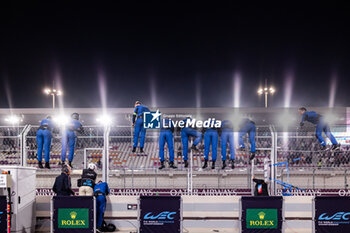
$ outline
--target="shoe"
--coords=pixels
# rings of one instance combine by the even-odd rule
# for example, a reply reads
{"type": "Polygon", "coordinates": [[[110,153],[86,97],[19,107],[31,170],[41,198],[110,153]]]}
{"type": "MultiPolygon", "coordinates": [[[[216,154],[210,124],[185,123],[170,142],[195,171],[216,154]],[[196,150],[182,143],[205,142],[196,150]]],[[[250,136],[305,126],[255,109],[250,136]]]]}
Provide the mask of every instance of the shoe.
{"type": "Polygon", "coordinates": [[[205,160],[204,164],[202,168],[203,169],[207,168],[208,166],[208,160],[205,160]]]}
{"type": "Polygon", "coordinates": [[[169,162],[169,167],[174,169],[178,168],[174,165],[174,162],[172,161],[169,162]]]}
{"type": "Polygon", "coordinates": [[[191,149],[197,151],[198,151],[198,148],[193,144],[192,143],[191,149]]]}
{"type": "Polygon", "coordinates": [[[164,161],[161,161],[161,167],[160,165],[159,170],[163,170],[161,169],[165,168],[164,161]]]}
{"type": "Polygon", "coordinates": [[[97,227],[99,228],[96,228],[96,233],[102,233],[103,232],[101,227],[97,227]]]}
{"type": "Polygon", "coordinates": [[[71,168],[72,169],[73,169],[72,162],[73,161],[69,161],[69,163],[68,163],[71,168]]]}
{"type": "Polygon", "coordinates": [[[145,152],[143,151],[143,147],[140,147],[140,153],[141,153],[145,152]]]}
{"type": "Polygon", "coordinates": [[[184,167],[187,168],[188,166],[189,165],[187,160],[184,160],[184,167]]]}
{"type": "Polygon", "coordinates": [[[340,144],[339,143],[337,144],[333,144],[331,148],[332,151],[335,151],[340,149],[340,144]]]}
{"type": "Polygon", "coordinates": [[[133,147],[133,148],[132,152],[135,153],[136,151],[136,147],[133,147]]]}
{"type": "Polygon", "coordinates": [[[241,147],[241,145],[238,150],[242,152],[245,151],[245,147],[241,147]]]}
{"type": "MultiPolygon", "coordinates": [[[[319,150],[324,151],[326,151],[327,150],[327,146],[325,145],[321,145],[321,149],[319,150]]],[[[333,147],[333,146],[332,145],[332,147],[333,147]]]]}
{"type": "Polygon", "coordinates": [[[255,157],[255,152],[251,152],[250,159],[251,160],[253,160],[255,157]]]}
{"type": "Polygon", "coordinates": [[[224,170],[225,169],[227,165],[226,164],[226,160],[223,160],[222,163],[222,170],[224,170]]]}
{"type": "Polygon", "coordinates": [[[41,160],[40,162],[39,160],[38,165],[40,169],[43,169],[44,168],[41,160]]]}
{"type": "Polygon", "coordinates": [[[65,161],[62,161],[57,164],[62,167],[65,165],[65,161]]]}
{"type": "Polygon", "coordinates": [[[231,160],[231,168],[234,169],[235,168],[234,161],[235,160],[231,160]]]}
{"type": "Polygon", "coordinates": [[[215,169],[215,161],[213,161],[212,164],[211,169],[215,169]]]}
{"type": "Polygon", "coordinates": [[[49,162],[45,162],[45,168],[50,169],[50,163],[49,162]]]}

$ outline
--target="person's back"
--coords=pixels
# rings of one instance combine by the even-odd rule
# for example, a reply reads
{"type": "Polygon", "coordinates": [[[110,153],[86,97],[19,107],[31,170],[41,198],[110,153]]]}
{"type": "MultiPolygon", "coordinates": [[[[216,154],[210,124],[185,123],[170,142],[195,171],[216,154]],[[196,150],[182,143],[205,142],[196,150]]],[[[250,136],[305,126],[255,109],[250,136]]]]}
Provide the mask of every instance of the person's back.
{"type": "Polygon", "coordinates": [[[89,164],[89,168],[87,169],[83,169],[82,178],[81,176],[80,183],[78,179],[78,183],[80,184],[79,191],[79,195],[82,196],[93,196],[93,190],[94,188],[97,175],[95,171],[94,171],[96,167],[95,164],[89,164]]]}
{"type": "Polygon", "coordinates": [[[53,191],[59,196],[67,196],[74,195],[74,193],[71,188],[70,175],[69,177],[70,171],[70,167],[66,165],[62,168],[62,173],[57,178],[56,176],[55,182],[53,187],[53,191]]]}
{"type": "Polygon", "coordinates": [[[50,117],[43,119],[40,123],[40,127],[38,128],[43,129],[47,129],[51,131],[53,130],[54,126],[54,124],[52,120],[51,121],[51,117],[50,117]]]}
{"type": "Polygon", "coordinates": [[[83,169],[83,170],[82,178],[85,179],[83,178],[87,179],[90,179],[95,181],[97,176],[96,172],[92,169],[83,169]]]}
{"type": "Polygon", "coordinates": [[[99,182],[99,183],[95,185],[94,189],[94,193],[97,194],[101,194],[108,195],[109,193],[109,188],[107,183],[105,182],[99,182]]]}
{"type": "Polygon", "coordinates": [[[80,121],[75,119],[71,119],[71,120],[68,125],[67,129],[71,131],[80,131],[82,127],[82,125],[80,121]]]}
{"type": "Polygon", "coordinates": [[[137,117],[142,117],[143,113],[146,112],[150,112],[149,108],[146,106],[141,104],[135,107],[135,111],[134,112],[136,113],[137,117]]]}
{"type": "Polygon", "coordinates": [[[143,125],[143,113],[146,112],[150,112],[149,108],[141,103],[140,101],[136,101],[135,104],[134,115],[133,113],[132,123],[134,128],[133,147],[132,151],[133,153],[136,152],[136,149],[138,145],[139,139],[140,136],[140,152],[143,153],[143,151],[145,140],[146,130],[143,125]]]}
{"type": "Polygon", "coordinates": [[[321,119],[321,115],[313,111],[306,111],[302,116],[302,122],[307,121],[313,124],[318,124],[321,119]]]}
{"type": "Polygon", "coordinates": [[[94,190],[94,194],[96,197],[96,208],[97,206],[96,215],[97,217],[96,226],[98,230],[101,230],[102,225],[103,221],[104,214],[106,206],[106,195],[110,194],[109,193],[109,188],[107,183],[105,182],[101,182],[100,180],[100,182],[96,184],[94,190]]]}

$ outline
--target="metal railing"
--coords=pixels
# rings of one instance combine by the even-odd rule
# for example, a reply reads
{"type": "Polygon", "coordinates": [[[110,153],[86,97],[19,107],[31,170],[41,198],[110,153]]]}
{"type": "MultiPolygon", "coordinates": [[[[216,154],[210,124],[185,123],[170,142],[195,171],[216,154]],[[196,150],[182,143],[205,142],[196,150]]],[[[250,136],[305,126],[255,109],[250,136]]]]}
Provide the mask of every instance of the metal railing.
{"type": "MultiPolygon", "coordinates": [[[[158,172],[159,159],[158,136],[159,130],[148,130],[146,136],[145,154],[131,152],[132,148],[133,128],[129,126],[114,126],[108,127],[92,125],[86,126],[83,134],[78,134],[76,144],[75,156],[73,166],[79,169],[86,168],[88,163],[92,162],[98,165],[98,172],[102,174],[104,179],[108,180],[112,175],[124,177],[123,186],[133,188],[138,186],[137,178],[150,174],[149,183],[152,187],[161,187],[162,177],[170,177],[174,187],[184,186],[190,194],[194,189],[209,187],[218,188],[228,188],[231,184],[234,186],[253,190],[252,176],[264,173],[266,179],[271,181],[271,194],[276,194],[277,190],[281,187],[279,181],[305,189],[339,188],[348,188],[348,171],[350,167],[350,152],[349,147],[343,147],[339,152],[321,152],[313,131],[307,128],[303,131],[295,128],[284,130],[276,129],[273,125],[265,126],[257,126],[256,139],[257,152],[254,160],[249,164],[249,142],[245,143],[248,147],[244,152],[236,150],[235,169],[222,171],[217,167],[214,171],[201,169],[203,157],[203,144],[199,145],[200,151],[196,153],[189,152],[191,162],[189,168],[184,168],[182,157],[176,152],[181,152],[181,141],[179,132],[174,132],[175,161],[178,166],[177,170],[166,169],[158,172]],[[235,183],[230,183],[238,174],[247,179],[241,179],[235,183]],[[215,176],[217,180],[216,186],[205,182],[206,179],[215,180],[215,176]],[[308,179],[299,180],[302,174],[308,174],[308,179]],[[338,182],[332,181],[326,182],[321,179],[332,180],[333,176],[338,182]],[[268,163],[269,169],[265,169],[268,163]]],[[[27,125],[21,126],[0,127],[0,164],[31,166],[36,166],[37,156],[36,133],[38,126],[27,125]]],[[[58,163],[61,159],[61,134],[55,134],[52,139],[51,152],[52,169],[59,168],[58,163]]],[[[340,132],[347,127],[341,126],[334,126],[331,131],[340,132]]],[[[218,146],[218,153],[217,166],[220,166],[220,146],[218,146]]],[[[166,150],[166,158],[169,152],[166,150]]]]}

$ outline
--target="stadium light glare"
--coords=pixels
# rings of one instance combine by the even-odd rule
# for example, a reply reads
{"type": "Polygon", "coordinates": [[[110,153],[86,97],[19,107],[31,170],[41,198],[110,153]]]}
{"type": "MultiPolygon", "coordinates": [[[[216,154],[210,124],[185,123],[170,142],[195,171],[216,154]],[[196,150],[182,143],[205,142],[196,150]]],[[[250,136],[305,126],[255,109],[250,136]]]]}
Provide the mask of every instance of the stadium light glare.
{"type": "Polygon", "coordinates": [[[68,124],[69,120],[69,117],[65,115],[57,115],[59,116],[55,116],[54,115],[53,120],[56,124],[60,126],[64,126],[68,124]]]}
{"type": "Polygon", "coordinates": [[[262,89],[262,87],[258,88],[257,92],[259,95],[263,95],[264,93],[265,97],[265,108],[267,108],[268,104],[268,98],[267,98],[269,94],[272,95],[276,92],[276,89],[273,87],[272,86],[270,87],[267,86],[267,80],[265,81],[265,85],[262,89]]]}
{"type": "Polygon", "coordinates": [[[103,115],[99,116],[96,120],[97,122],[103,125],[110,125],[112,122],[112,117],[108,115],[103,115]]]}
{"type": "Polygon", "coordinates": [[[49,96],[50,94],[52,97],[52,106],[54,110],[55,108],[55,98],[56,96],[60,96],[64,94],[63,93],[61,90],[57,89],[55,89],[45,88],[44,91],[45,94],[49,96]]]}
{"type": "Polygon", "coordinates": [[[5,121],[11,124],[18,124],[19,122],[23,122],[23,119],[20,117],[15,115],[11,115],[7,117],[6,116],[5,121]]]}

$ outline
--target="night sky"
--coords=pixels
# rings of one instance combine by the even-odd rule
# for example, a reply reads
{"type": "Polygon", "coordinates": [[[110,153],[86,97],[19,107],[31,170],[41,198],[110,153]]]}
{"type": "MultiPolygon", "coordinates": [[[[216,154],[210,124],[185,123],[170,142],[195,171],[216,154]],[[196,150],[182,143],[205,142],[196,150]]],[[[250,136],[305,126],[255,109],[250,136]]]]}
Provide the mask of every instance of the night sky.
{"type": "Polygon", "coordinates": [[[134,1],[109,1],[103,1],[66,3],[62,2],[56,4],[44,2],[10,4],[1,8],[0,39],[0,108],[51,107],[51,99],[43,94],[44,87],[62,87],[64,94],[64,107],[101,107],[105,92],[107,107],[133,107],[135,100],[142,100],[146,105],[160,107],[233,107],[234,77],[241,79],[240,107],[263,107],[263,100],[256,93],[258,87],[266,80],[278,90],[271,100],[271,106],[284,107],[287,89],[292,90],[290,106],[329,106],[331,82],[335,91],[335,106],[349,106],[350,70],[350,42],[349,7],[328,2],[326,4],[319,2],[309,6],[291,2],[287,5],[271,5],[250,3],[246,6],[215,1],[208,5],[203,1],[181,4],[176,1],[138,3],[134,1]]]}

